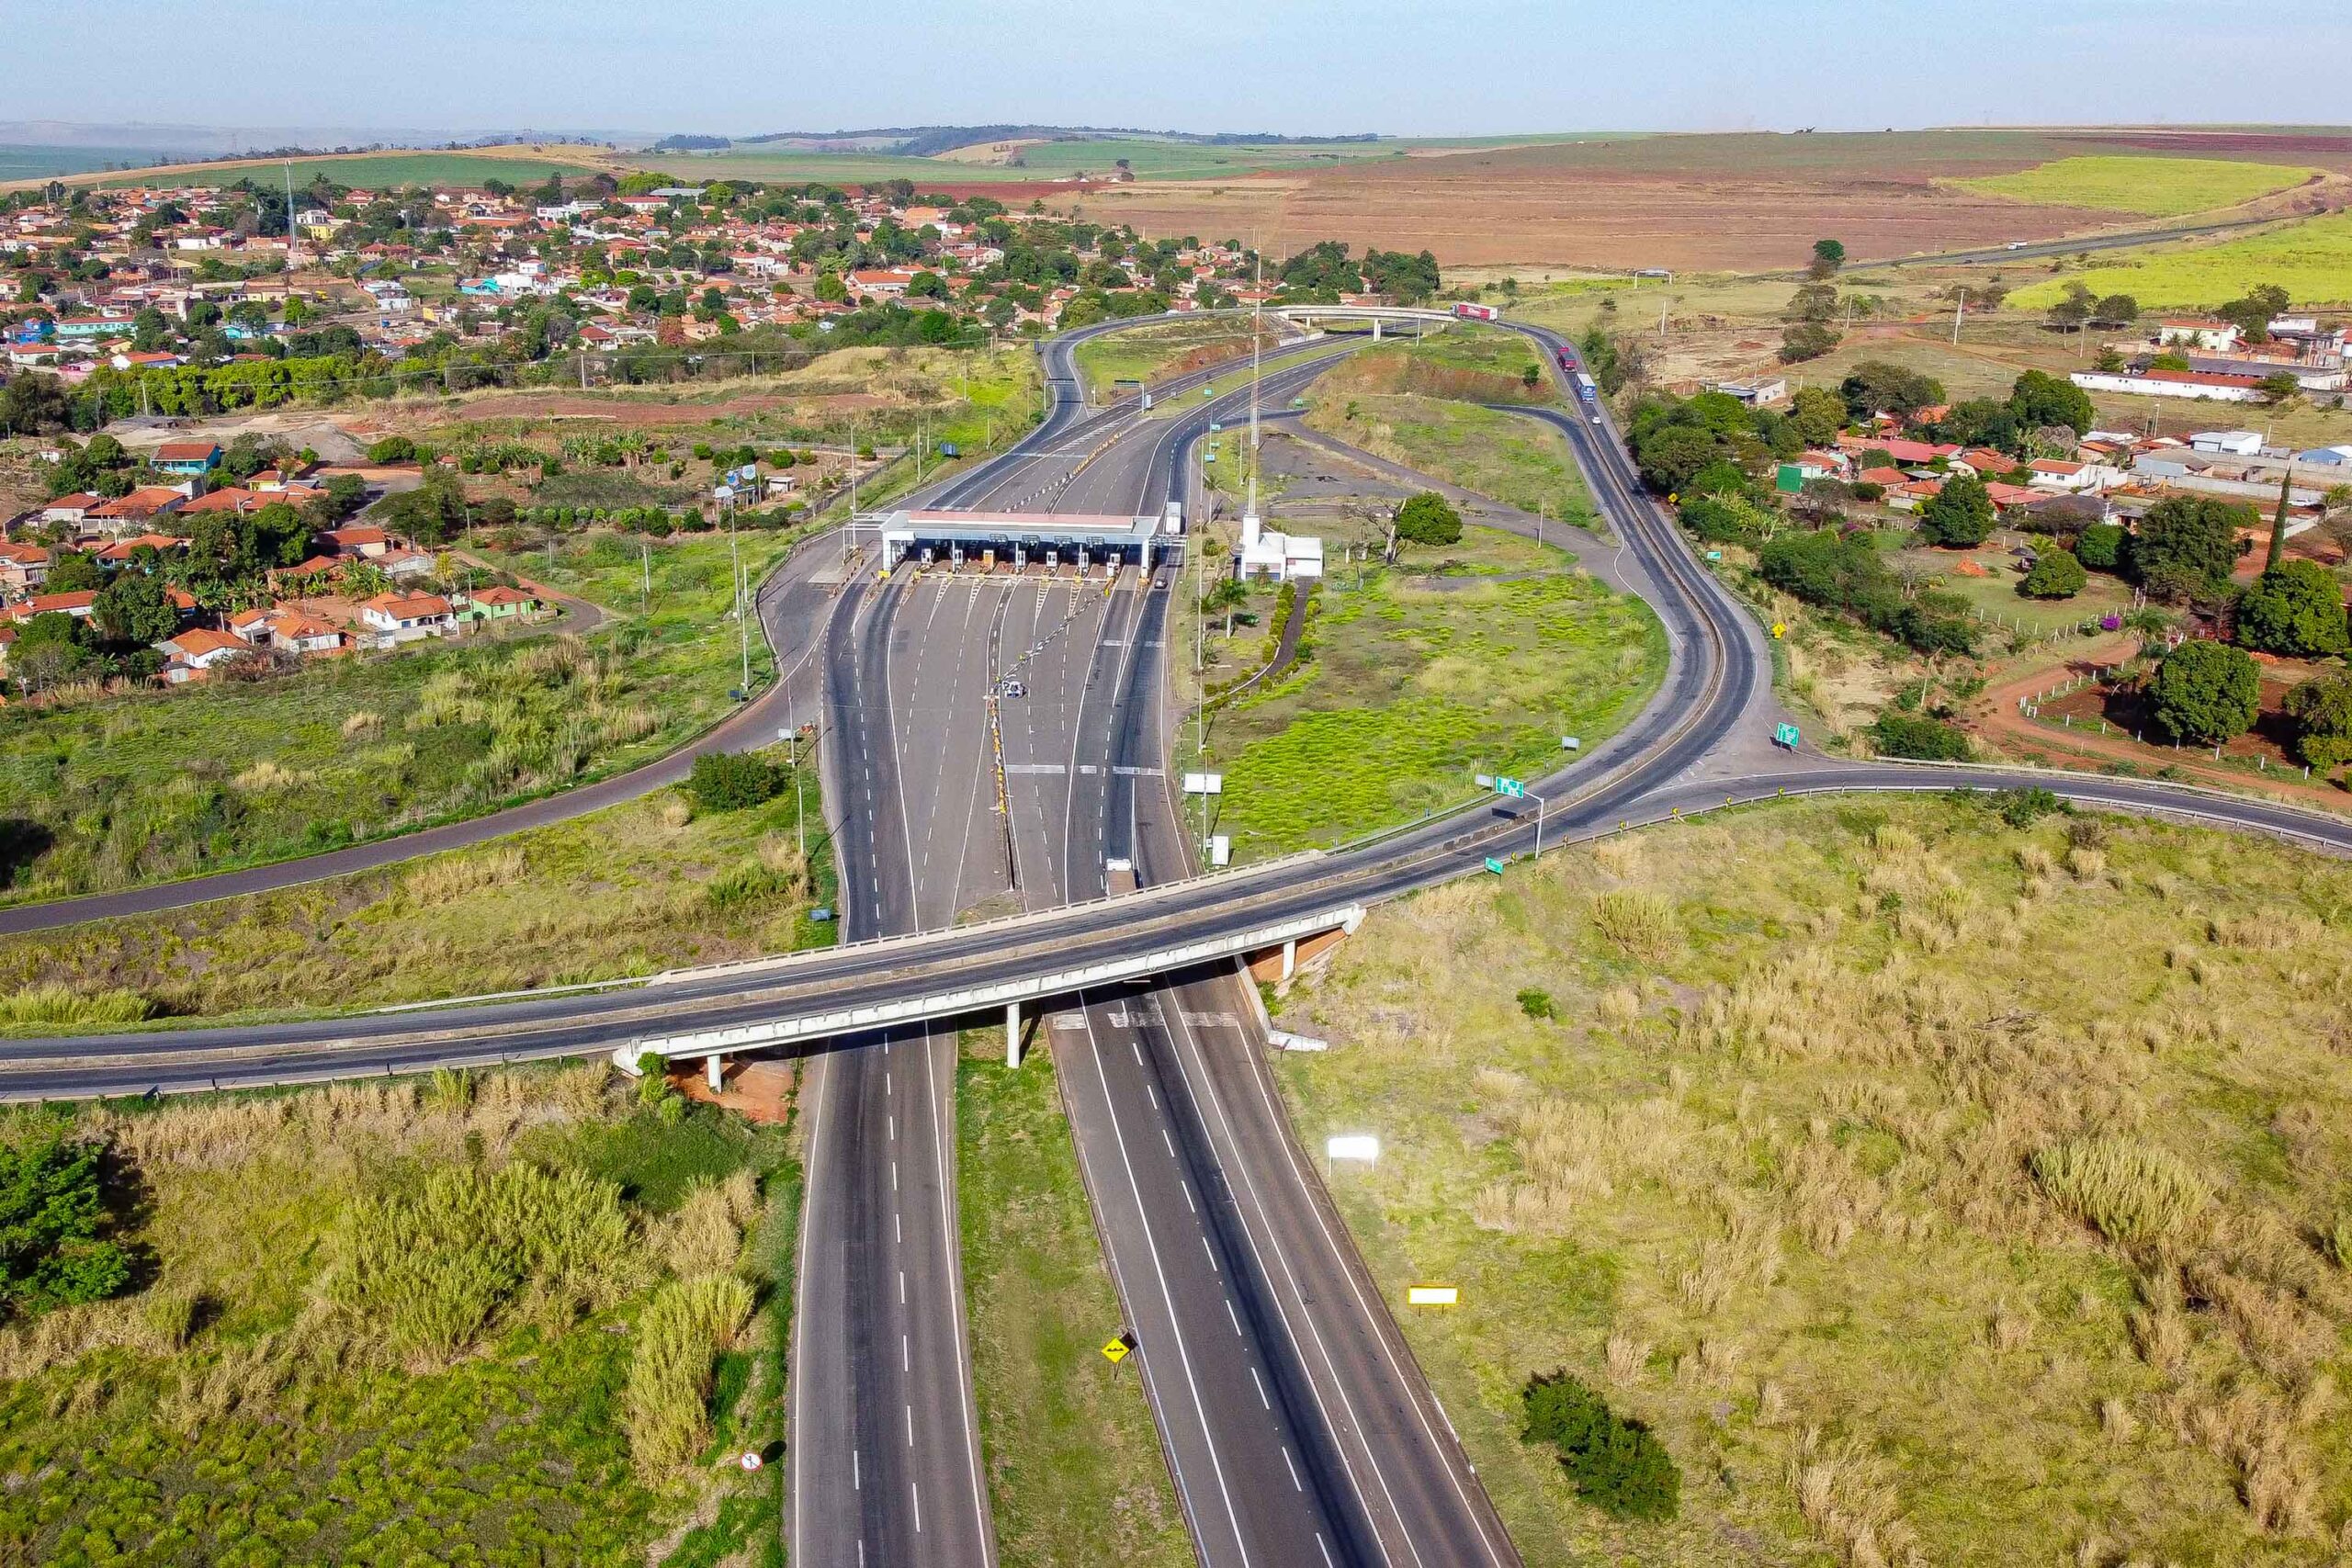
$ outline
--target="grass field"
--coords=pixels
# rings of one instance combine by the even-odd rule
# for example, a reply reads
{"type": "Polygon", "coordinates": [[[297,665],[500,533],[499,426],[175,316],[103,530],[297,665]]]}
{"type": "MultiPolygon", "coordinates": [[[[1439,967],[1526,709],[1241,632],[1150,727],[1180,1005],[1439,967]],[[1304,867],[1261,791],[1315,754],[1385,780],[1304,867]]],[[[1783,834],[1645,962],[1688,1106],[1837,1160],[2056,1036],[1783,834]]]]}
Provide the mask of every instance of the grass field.
{"type": "Polygon", "coordinates": [[[998,1545],[1005,1562],[1029,1568],[1179,1568],[1193,1561],[1188,1538],[1136,1373],[1116,1369],[1097,1352],[1123,1321],[1102,1259],[1047,1051],[1039,1048],[1019,1070],[1002,1066],[1001,1040],[969,1035],[958,1078],[958,1183],[974,1378],[998,1545]]]}
{"type": "Polygon", "coordinates": [[[2290,165],[2211,159],[2090,155],[2059,159],[2011,174],[1951,181],[1957,187],[2034,204],[2091,208],[2153,217],[2174,217],[2234,206],[2304,183],[2320,171],[2290,165]]]}
{"type": "Polygon", "coordinates": [[[381,1005],[620,976],[830,943],[834,927],[806,919],[811,907],[833,903],[832,862],[814,773],[804,775],[811,863],[805,870],[796,847],[799,818],[790,790],[762,807],[696,816],[681,793],[668,791],[563,823],[398,868],[326,880],[216,908],[103,921],[0,940],[0,994],[61,998],[17,1027],[46,1032],[78,1021],[63,1000],[131,992],[156,1016],[212,1019],[381,1005]]]}
{"type": "MultiPolygon", "coordinates": [[[[1209,741],[1226,773],[1217,829],[1231,834],[1237,857],[1261,858],[1355,836],[1468,797],[1475,772],[1539,773],[1558,761],[1562,735],[1577,735],[1587,748],[1633,717],[1663,674],[1664,634],[1646,608],[1579,573],[1560,571],[1558,554],[1487,529],[1472,528],[1459,547],[1408,550],[1400,570],[1332,568],[1307,633],[1312,655],[1297,672],[1213,716],[1209,741]]],[[[1329,548],[1344,537],[1325,527],[1329,548]]]]}
{"type": "Polygon", "coordinates": [[[605,166],[599,150],[583,148],[572,156],[472,155],[454,152],[401,152],[194,166],[163,176],[143,173],[127,173],[95,182],[108,186],[164,184],[174,186],[227,186],[243,179],[282,184],[288,161],[296,184],[306,184],[321,173],[338,184],[360,189],[377,190],[412,186],[478,186],[486,179],[498,178],[519,186],[541,186],[551,174],[560,174],[569,182],[605,166]]]}
{"type": "MultiPolygon", "coordinates": [[[[120,1191],[119,1225],[149,1266],[133,1295],[0,1326],[0,1555],[66,1568],[120,1563],[643,1564],[662,1530],[703,1505],[742,1522],[753,1562],[776,1509],[713,1450],[769,1438],[782,1365],[773,1322],[755,1319],[720,1349],[685,1462],[655,1464],[631,1442],[631,1368],[649,1305],[689,1277],[741,1275],[754,1301],[791,1250],[792,1184],[782,1136],[688,1108],[666,1117],[606,1086],[600,1066],[322,1089],[265,1099],[198,1099],[131,1112],[84,1110],[77,1129],[105,1141],[120,1191]],[[407,1321],[349,1292],[345,1258],[371,1224],[360,1201],[392,1201],[478,1171],[495,1181],[536,1170],[576,1174],[609,1242],[561,1281],[535,1265],[497,1294],[486,1323],[429,1350],[403,1350],[407,1321]]],[[[452,1227],[419,1245],[437,1269],[468,1242],[452,1227]]],[[[667,1560],[683,1567],[717,1561],[697,1544],[667,1560]]],[[[0,1138],[29,1132],[34,1114],[11,1112],[0,1138]]]]}
{"type": "Polygon", "coordinates": [[[2068,283],[2079,282],[2098,294],[2129,292],[2145,309],[2211,307],[2241,296],[2251,287],[2271,283],[2286,289],[2296,305],[2352,302],[2352,212],[2336,212],[2216,243],[2177,243],[2104,254],[2097,265],[2022,288],[2008,298],[2013,309],[2041,309],[2062,298],[2068,283]]]}
{"type": "Polygon", "coordinates": [[[1532,513],[1541,507],[1548,517],[1598,529],[1600,522],[1564,435],[1531,419],[1465,403],[1419,395],[1355,394],[1319,387],[1310,400],[1308,424],[1377,456],[1532,513]]]}
{"type": "MultiPolygon", "coordinates": [[[[43,897],[181,876],[306,853],[542,794],[657,756],[722,716],[741,675],[734,629],[722,619],[731,598],[725,538],[675,538],[654,547],[653,594],[639,612],[639,549],[610,535],[515,558],[517,570],[613,607],[623,622],[587,639],[538,638],[345,657],[260,682],[210,682],[193,688],[119,694],[56,707],[13,706],[0,713],[0,815],[9,820],[7,897],[43,897]]],[[[786,547],[776,535],[746,534],[742,547],[755,580],[786,547]]],[[[773,663],[754,638],[755,678],[773,663]]]]}
{"type": "Polygon", "coordinates": [[[2264,841],[2109,818],[2047,818],[2013,829],[1984,807],[1928,800],[1791,804],[1631,836],[1381,909],[1285,1013],[1334,1048],[1277,1062],[1307,1145],[1336,1130],[1379,1134],[1378,1168],[1340,1175],[1334,1192],[1525,1560],[1534,1568],[1577,1563],[2334,1563],[2352,1490],[2352,1426],[2338,1391],[2352,1301],[2342,1262],[2352,1087],[2343,1028],[2352,966],[2352,872],[2264,841]],[[1670,1525],[1618,1525],[1576,1499],[1557,1465],[1519,1439],[1524,1380],[1562,1367],[1654,1428],[1681,1469],[1681,1517],[1670,1525]],[[1403,1308],[1404,1282],[1456,1282],[1464,1305],[1442,1314],[1403,1308]]]}
{"type": "MultiPolygon", "coordinates": [[[[1250,354],[1252,330],[1246,320],[1227,316],[1151,325],[1096,337],[1080,344],[1073,353],[1091,396],[1100,400],[1110,396],[1119,379],[1152,382],[1170,373],[1250,354]]],[[[1279,340],[1270,331],[1263,346],[1270,350],[1279,340]]]]}
{"type": "Polygon", "coordinates": [[[162,161],[164,154],[151,151],[127,148],[0,145],[0,182],[41,179],[81,174],[118,164],[143,164],[162,161]]]}

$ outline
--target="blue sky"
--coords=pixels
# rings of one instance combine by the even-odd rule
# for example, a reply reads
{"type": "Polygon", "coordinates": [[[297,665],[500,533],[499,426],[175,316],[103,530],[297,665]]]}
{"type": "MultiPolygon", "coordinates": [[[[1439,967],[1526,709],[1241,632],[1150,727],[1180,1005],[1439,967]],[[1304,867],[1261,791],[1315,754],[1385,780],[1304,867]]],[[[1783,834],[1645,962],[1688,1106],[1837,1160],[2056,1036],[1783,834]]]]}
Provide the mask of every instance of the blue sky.
{"type": "Polygon", "coordinates": [[[0,116],[63,120],[471,130],[517,126],[730,132],[1012,120],[1194,130],[1460,134],[1588,129],[1865,128],[1980,123],[2292,121],[2346,117],[2340,99],[2316,86],[2352,65],[2352,0],[1493,0],[1461,6],[1387,1],[1191,0],[1177,6],[1054,0],[906,0],[888,6],[693,0],[402,0],[364,6],[304,0],[84,0],[72,5],[0,6],[12,87],[0,116]]]}

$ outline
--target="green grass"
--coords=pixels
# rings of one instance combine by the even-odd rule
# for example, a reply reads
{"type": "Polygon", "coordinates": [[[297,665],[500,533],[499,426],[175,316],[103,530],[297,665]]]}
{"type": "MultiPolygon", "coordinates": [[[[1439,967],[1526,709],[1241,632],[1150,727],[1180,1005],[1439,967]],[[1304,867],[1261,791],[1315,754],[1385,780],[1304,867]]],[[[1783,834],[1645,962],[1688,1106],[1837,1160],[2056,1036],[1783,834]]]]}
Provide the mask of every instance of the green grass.
{"type": "Polygon", "coordinates": [[[2025,597],[2016,591],[2021,576],[2011,570],[2012,563],[2004,551],[1980,551],[1973,557],[1991,570],[1992,576],[1973,577],[1951,570],[1955,563],[1952,553],[1939,550],[1907,551],[1898,558],[1942,570],[1936,585],[1962,596],[1987,619],[1996,617],[2010,626],[2021,626],[2037,633],[2052,633],[2076,626],[2087,618],[2130,608],[2132,590],[2113,575],[2092,573],[2085,589],[2069,600],[2042,600],[2025,597]]]}
{"type": "Polygon", "coordinates": [[[1202,365],[1249,354],[1250,343],[1250,325],[1238,318],[1216,317],[1201,320],[1161,323],[1098,336],[1080,344],[1073,355],[1092,397],[1107,399],[1119,380],[1154,381],[1162,378],[1178,363],[1198,354],[1202,365]]]}
{"type": "Polygon", "coordinates": [[[2274,285],[2285,288],[2296,305],[2352,301],[2352,212],[2335,212],[2219,243],[2179,243],[2102,254],[2097,265],[2022,288],[2008,298],[2013,309],[2041,310],[2063,297],[2068,283],[2078,282],[2098,294],[2130,293],[2145,310],[2216,306],[2241,296],[2253,286],[2274,285]]]}
{"type": "Polygon", "coordinates": [[[1601,523],[1564,434],[1534,420],[1471,404],[1412,394],[1351,393],[1319,389],[1310,401],[1307,423],[1368,452],[1513,507],[1600,532],[1601,523]]]}
{"type": "Polygon", "coordinates": [[[997,1539],[1005,1562],[1030,1568],[1074,1568],[1080,1564],[1175,1568],[1193,1560],[1186,1534],[1136,1370],[1114,1368],[1097,1348],[1123,1325],[1116,1298],[1102,1259],[1048,1053],[1040,1047],[1020,1069],[1006,1069],[993,1035],[960,1064],[958,1080],[958,1186],[974,1375],[997,1539]]]}
{"type": "MultiPolygon", "coordinates": [[[[1340,840],[1465,799],[1475,773],[1539,773],[1562,759],[1561,736],[1577,735],[1587,748],[1633,717],[1663,674],[1664,634],[1648,609],[1578,573],[1557,572],[1555,554],[1543,575],[1506,576],[1499,536],[1475,528],[1456,549],[1409,553],[1408,570],[1369,570],[1357,588],[1353,570],[1333,565],[1308,634],[1313,654],[1299,671],[1215,715],[1209,740],[1227,774],[1216,827],[1233,837],[1236,855],[1254,859],[1340,840]],[[1454,572],[1432,578],[1413,575],[1414,557],[1460,563],[1454,572]]],[[[1532,558],[1532,545],[1508,544],[1532,558]]]]}
{"type": "MultiPolygon", "coordinates": [[[[178,877],[308,853],[544,794],[656,757],[722,716],[741,673],[735,628],[723,618],[730,602],[729,547],[724,536],[679,537],[653,546],[653,592],[641,603],[638,542],[602,535],[512,558],[515,570],[615,609],[620,620],[580,644],[541,638],[411,649],[319,661],[260,683],[212,681],[192,688],[97,696],[53,709],[17,705],[0,713],[0,815],[14,820],[8,897],[46,897],[178,877]]],[[[741,550],[755,581],[788,547],[775,534],[746,533],[741,550]]],[[[774,662],[756,636],[752,646],[755,682],[774,662]]]]}
{"type": "MultiPolygon", "coordinates": [[[[627,976],[831,943],[836,927],[807,919],[813,906],[834,902],[832,864],[813,773],[805,774],[812,882],[798,871],[797,815],[790,792],[760,807],[695,817],[679,793],[667,791],[566,822],[399,867],[320,881],[224,906],[107,920],[0,940],[0,993],[17,997],[52,987],[72,998],[128,991],[165,1018],[216,1019],[386,1005],[627,976]],[[753,890],[750,897],[720,900],[711,890],[730,881],[753,890]]],[[[18,1031],[53,1031],[55,1025],[27,1021],[18,1031]]]]}
{"type": "Polygon", "coordinates": [[[2217,159],[2091,155],[2064,158],[2009,174],[1949,181],[1956,187],[2034,204],[2089,208],[2154,217],[2174,217],[2235,206],[2302,183],[2320,172],[2310,168],[2217,159]]]}
{"type": "Polygon", "coordinates": [[[2348,1297],[2324,1242],[2352,1175],[2352,1076],[2336,1048],[2352,948],[2352,874],[2336,863],[2259,840],[2123,819],[2049,818],[2016,829],[1978,804],[1860,798],[1779,805],[1620,838],[1382,908],[1285,1012],[1334,1049],[1276,1062],[1306,1145],[1335,1130],[1378,1132],[1385,1158],[1335,1180],[1335,1197],[1530,1568],[1601,1562],[1647,1568],[1722,1562],[1726,1539],[1759,1562],[1849,1562],[1855,1522],[1871,1522],[1883,1560],[1985,1564],[2073,1560],[2318,1565],[2331,1561],[2352,1464],[2340,1403],[2297,1404],[2342,1375],[2348,1297]],[[1683,1471],[1683,1517],[1673,1526],[1618,1526],[1577,1500],[1555,1461],[1519,1440],[1521,1386],[1563,1367],[1655,1428],[1683,1471]],[[2157,1151],[2134,1162],[2211,1192],[2202,1219],[2179,1222],[2162,1255],[2109,1242],[2036,1179],[2037,1165],[2086,1138],[2157,1151]],[[1457,1283],[1458,1310],[1404,1309],[1404,1284],[1457,1283]],[[1631,897],[1663,912],[1630,942],[1602,910],[1631,897]],[[1557,1021],[1530,1020],[1517,998],[1532,987],[1555,998],[1557,1021]]]}
{"type": "MultiPolygon", "coordinates": [[[[0,1329],[0,1556],[73,1568],[101,1564],[406,1564],[426,1561],[511,1565],[643,1563],[650,1544],[691,1509],[699,1481],[644,1482],[631,1465],[617,1404],[633,1352],[629,1323],[667,1265],[662,1207],[633,1203],[629,1249],[603,1260],[623,1294],[586,1314],[526,1302],[478,1352],[440,1371],[405,1367],[320,1298],[330,1238],[356,1198],[470,1163],[498,1168],[517,1156],[516,1125],[534,1126],[535,1159],[562,1168],[571,1135],[654,1118],[626,1096],[598,1088],[601,1070],[567,1067],[435,1084],[341,1086],[279,1097],[193,1100],[131,1114],[85,1110],[83,1124],[111,1142],[114,1165],[140,1193],[127,1234],[152,1259],[153,1279],[126,1299],[0,1329]],[[184,1340],[154,1305],[166,1300],[198,1303],[184,1340]]],[[[771,1186],[773,1221],[746,1263],[755,1276],[789,1253],[789,1179],[771,1186]]],[[[780,1133],[736,1136],[722,1172],[774,1170],[785,1158],[780,1133]]],[[[721,1373],[720,1404],[776,1384],[780,1366],[721,1373]]],[[[646,1166],[623,1160],[613,1174],[642,1190],[646,1166]]],[[[716,1113],[695,1111],[674,1132],[691,1134],[716,1113]]],[[[736,1436],[739,1412],[720,1411],[721,1438],[736,1436]]]]}
{"type": "Polygon", "coordinates": [[[164,155],[153,151],[128,148],[27,145],[0,145],[0,181],[44,179],[75,175],[103,168],[110,164],[142,164],[165,161],[164,155]]]}

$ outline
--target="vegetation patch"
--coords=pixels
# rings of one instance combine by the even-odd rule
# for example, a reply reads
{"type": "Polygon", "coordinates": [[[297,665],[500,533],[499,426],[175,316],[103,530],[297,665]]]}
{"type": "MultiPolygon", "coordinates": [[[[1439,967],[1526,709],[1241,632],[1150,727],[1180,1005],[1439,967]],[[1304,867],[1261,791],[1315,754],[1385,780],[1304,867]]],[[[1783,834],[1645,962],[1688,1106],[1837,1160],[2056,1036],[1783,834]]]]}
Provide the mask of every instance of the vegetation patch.
{"type": "Polygon", "coordinates": [[[958,1081],[959,1198],[973,1368],[997,1538],[1005,1560],[1046,1568],[1110,1562],[1179,1568],[1193,1558],[1136,1373],[1114,1367],[1097,1349],[1121,1325],[1120,1307],[1104,1268],[1048,1053],[1040,1049],[1017,1071],[982,1053],[961,1061],[958,1081]]]}
{"type": "Polygon", "coordinates": [[[1319,387],[1306,423],[1363,450],[1512,507],[1599,532],[1603,528],[1564,436],[1528,418],[1467,403],[1416,394],[1344,394],[1319,387]]]}
{"type": "MultiPolygon", "coordinates": [[[[728,1150],[725,1168],[656,1202],[637,1169],[590,1170],[577,1153],[593,1135],[657,1118],[594,1066],[325,1089],[264,1098],[192,1100],[129,1113],[85,1108],[66,1123],[73,1138],[102,1148],[115,1182],[140,1195],[117,1229],[139,1264],[130,1292],[0,1328],[0,1552],[45,1563],[643,1563],[662,1530],[703,1506],[741,1518],[759,1503],[726,1450],[765,1430],[757,1413],[781,1387],[780,1337],[744,1326],[781,1249],[761,1229],[763,1179],[788,1185],[781,1133],[752,1133],[700,1110],[676,1119],[728,1150]]],[[[56,1128],[56,1117],[16,1113],[0,1122],[0,1143],[16,1149],[56,1128]]]]}
{"type": "Polygon", "coordinates": [[[1291,998],[1285,1022],[1333,1044],[1275,1063],[1308,1147],[1329,1132],[1378,1130],[1385,1159],[1335,1178],[1333,1193],[1528,1563],[1699,1564],[1735,1554],[1771,1562],[2325,1564],[2339,1552],[2352,1467],[2342,1388],[2352,1291],[2342,1259],[2352,1164],[2345,1020],[2352,995],[2352,874],[2339,863],[2257,840],[2073,812],[2051,796],[1794,801],[1626,835],[1385,907],[1291,998]],[[1584,1453],[1611,1451],[1613,1422],[1642,1423],[1681,1476],[1674,1517],[1605,1513],[1555,1439],[1532,1443],[1531,1379],[1584,1453]],[[1638,953],[1607,934],[1626,894],[1672,909],[1679,937],[1638,953]],[[1455,1283],[1462,1304],[1441,1314],[1402,1307],[1406,1282],[1455,1283]]]}
{"type": "Polygon", "coordinates": [[[2251,288],[2267,285],[2282,288],[2298,305],[2352,301],[2352,213],[2335,212],[2220,243],[2169,244],[2103,254],[2101,265],[2018,289],[2007,298],[2012,308],[2039,310],[2064,299],[2069,284],[2078,283],[2097,295],[2129,294],[2145,310],[2215,307],[2245,296],[2251,288]]]}
{"type": "Polygon", "coordinates": [[[2235,206],[2306,182],[2320,172],[2312,168],[2216,159],[2091,155],[2059,159],[2010,174],[1948,181],[1956,187],[2035,204],[2090,208],[2155,217],[2172,217],[2235,206]]]}

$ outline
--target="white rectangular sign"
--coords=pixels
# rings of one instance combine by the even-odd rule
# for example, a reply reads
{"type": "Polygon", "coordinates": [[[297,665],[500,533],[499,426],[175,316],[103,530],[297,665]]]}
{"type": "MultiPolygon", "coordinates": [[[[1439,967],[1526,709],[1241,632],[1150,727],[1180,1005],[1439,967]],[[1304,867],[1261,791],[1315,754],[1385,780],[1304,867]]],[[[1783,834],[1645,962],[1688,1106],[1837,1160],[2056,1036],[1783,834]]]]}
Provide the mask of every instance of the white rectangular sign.
{"type": "Polygon", "coordinates": [[[1327,1156],[1331,1160],[1350,1159],[1369,1162],[1376,1161],[1379,1152],[1379,1141],[1376,1136],[1368,1134],[1332,1135],[1327,1142],[1327,1156]]]}
{"type": "Polygon", "coordinates": [[[1231,853],[1229,835],[1213,835],[1209,841],[1209,863],[1214,867],[1224,867],[1230,863],[1231,853]]]}
{"type": "Polygon", "coordinates": [[[1218,773],[1183,773],[1182,785],[1183,793],[1190,795],[1222,795],[1222,776],[1218,773]]]}
{"type": "Polygon", "coordinates": [[[1451,1285],[1412,1285],[1408,1288],[1408,1304],[1415,1306],[1450,1306],[1458,1304],[1458,1288],[1451,1285]]]}

